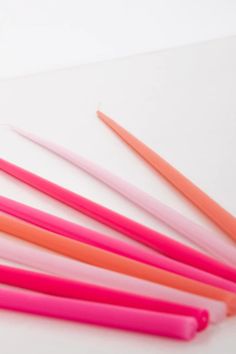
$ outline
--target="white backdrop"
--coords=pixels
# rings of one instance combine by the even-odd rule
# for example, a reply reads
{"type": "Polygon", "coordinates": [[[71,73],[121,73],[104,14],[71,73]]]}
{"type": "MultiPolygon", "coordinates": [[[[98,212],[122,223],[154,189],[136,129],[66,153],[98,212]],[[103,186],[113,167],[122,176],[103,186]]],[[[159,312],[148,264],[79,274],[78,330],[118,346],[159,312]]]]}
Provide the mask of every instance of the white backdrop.
{"type": "Polygon", "coordinates": [[[143,52],[216,38],[236,34],[236,1],[232,0],[115,0],[85,0],[0,0],[0,78],[24,74],[100,60],[108,59],[143,52]]]}
{"type": "MultiPolygon", "coordinates": [[[[236,34],[236,2],[232,0],[155,0],[98,1],[62,0],[0,0],[0,80],[0,119],[0,123],[11,123],[36,132],[53,140],[58,141],[109,168],[178,210],[215,231],[218,237],[225,236],[192,207],[131,152],[107,129],[94,117],[98,106],[158,151],[231,212],[235,214],[236,191],[235,186],[236,173],[235,156],[236,106],[235,102],[236,82],[236,42],[234,38],[148,55],[83,66],[78,68],[14,80],[6,78],[130,55],[236,34]]],[[[40,354],[69,353],[114,354],[127,353],[206,354],[219,353],[236,354],[235,338],[236,324],[235,318],[228,319],[221,326],[213,326],[188,344],[161,338],[42,318],[0,310],[0,348],[2,354],[40,354]]],[[[52,155],[0,127],[0,155],[69,188],[178,239],[181,236],[91,178],[52,155]]],[[[117,237],[121,236],[32,190],[1,173],[0,178],[0,193],[12,198],[99,230],[117,237]]]]}
{"type": "MultiPolygon", "coordinates": [[[[100,63],[86,65],[76,68],[0,82],[0,123],[13,124],[60,143],[111,170],[187,216],[211,229],[219,237],[231,242],[226,236],[121,142],[109,129],[96,118],[95,112],[98,106],[164,157],[232,213],[236,213],[236,192],[235,188],[236,172],[236,118],[236,37],[162,52],[100,63]]],[[[205,354],[236,354],[236,317],[231,317],[218,326],[212,326],[189,343],[86,325],[48,319],[0,310],[0,333],[1,353],[6,354],[79,354],[124,354],[205,354]]],[[[185,241],[183,237],[86,174],[39,147],[12,133],[5,127],[0,128],[0,156],[97,202],[177,239],[185,241]]],[[[11,178],[0,171],[0,194],[17,200],[116,237],[121,235],[11,178]]],[[[0,237],[11,237],[1,233],[0,237]]]]}

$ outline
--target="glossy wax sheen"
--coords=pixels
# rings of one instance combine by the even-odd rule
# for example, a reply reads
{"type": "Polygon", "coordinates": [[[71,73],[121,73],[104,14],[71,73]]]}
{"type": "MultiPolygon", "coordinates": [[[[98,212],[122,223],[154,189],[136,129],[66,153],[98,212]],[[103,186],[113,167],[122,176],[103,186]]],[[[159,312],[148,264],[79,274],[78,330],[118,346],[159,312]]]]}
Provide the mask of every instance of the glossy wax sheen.
{"type": "Polygon", "coordinates": [[[140,261],[144,263],[176,273],[198,281],[236,293],[236,283],[224,279],[174,260],[158,253],[154,254],[153,251],[145,250],[138,245],[131,245],[128,243],[105,235],[58,217],[52,215],[7,198],[0,196],[0,211],[4,212],[48,230],[76,240],[87,243],[106,250],[140,261]]]}
{"type": "Polygon", "coordinates": [[[73,240],[67,238],[40,228],[4,213],[0,213],[0,230],[25,240],[75,259],[100,267],[154,282],[192,293],[208,297],[217,300],[224,301],[227,305],[229,314],[234,314],[236,311],[236,294],[189,279],[167,271],[150,266],[110,252],[73,240]]]}
{"type": "MultiPolygon", "coordinates": [[[[217,258],[226,262],[231,265],[236,265],[236,248],[225,240],[218,238],[216,234],[203,226],[194,222],[170,207],[164,204],[152,196],[116,175],[110,171],[87,159],[82,156],[67,149],[62,146],[20,129],[14,127],[13,130],[17,133],[31,141],[43,147],[61,157],[75,166],[81,169],[121,194],[129,200],[169,226],[191,241],[217,258]]],[[[102,113],[98,112],[99,116],[103,117],[102,113]]]]}
{"type": "Polygon", "coordinates": [[[157,171],[188,199],[210,219],[227,234],[230,238],[236,242],[236,220],[234,216],[217,203],[203,191],[188,179],[159,155],[138,139],[123,128],[110,118],[98,110],[97,114],[100,119],[105,123],[124,141],[134,150],[157,171]]]}
{"type": "Polygon", "coordinates": [[[99,303],[88,301],[70,299],[66,298],[38,293],[20,289],[6,288],[0,285],[0,307],[5,309],[31,313],[44,316],[57,318],[104,326],[157,335],[186,340],[190,340],[195,336],[197,329],[197,323],[194,317],[182,316],[155,312],[99,303]]]}
{"type": "MultiPolygon", "coordinates": [[[[68,258],[53,252],[51,252],[39,247],[32,247],[29,243],[16,242],[15,238],[7,237],[0,237],[0,257],[8,261],[14,262],[30,268],[69,279],[104,287],[132,294],[151,298],[155,300],[174,302],[182,306],[182,304],[192,307],[192,306],[208,310],[209,316],[210,323],[218,323],[225,319],[227,310],[226,305],[224,302],[214,300],[168,287],[108,270],[94,266],[68,258]]],[[[13,280],[16,281],[16,276],[13,280]]]]}
{"type": "Polygon", "coordinates": [[[9,285],[24,288],[30,290],[63,297],[85,300],[136,308],[151,311],[176,314],[179,315],[194,317],[196,319],[198,326],[198,330],[202,330],[206,328],[208,324],[209,315],[207,310],[178,304],[173,302],[164,301],[117,290],[77,281],[70,280],[63,278],[31,271],[3,265],[0,265],[0,282],[9,285]]]}
{"type": "Polygon", "coordinates": [[[172,239],[126,217],[96,203],[73,192],[32,173],[5,160],[0,159],[0,169],[29,185],[59,201],[112,228],[136,240],[141,242],[158,251],[176,260],[190,265],[234,282],[236,282],[236,269],[214,259],[179,242],[172,239]]]}

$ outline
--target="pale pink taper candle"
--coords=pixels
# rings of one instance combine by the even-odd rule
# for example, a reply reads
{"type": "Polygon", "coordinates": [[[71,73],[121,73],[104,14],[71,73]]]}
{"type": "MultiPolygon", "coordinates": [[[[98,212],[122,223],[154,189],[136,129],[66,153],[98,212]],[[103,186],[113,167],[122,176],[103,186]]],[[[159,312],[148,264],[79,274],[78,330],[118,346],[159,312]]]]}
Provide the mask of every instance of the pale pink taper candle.
{"type": "Polygon", "coordinates": [[[5,197],[0,196],[0,211],[1,211],[50,231],[57,233],[70,238],[90,244],[94,246],[107,249],[113,252],[142,262],[160,268],[200,281],[207,284],[227,290],[232,292],[236,292],[236,283],[203,271],[201,270],[174,260],[152,250],[144,249],[138,245],[132,245],[127,242],[113,238],[71,222],[15,201],[5,197]]]}
{"type": "Polygon", "coordinates": [[[19,241],[9,236],[2,235],[0,238],[0,257],[8,261],[13,262],[38,270],[70,279],[78,280],[127,292],[151,297],[152,298],[167,301],[172,301],[178,304],[183,304],[206,309],[209,313],[209,318],[211,323],[216,323],[222,321],[226,316],[227,309],[225,303],[196,295],[143,280],[124,275],[111,271],[89,265],[57,254],[43,249],[39,247],[32,247],[26,242],[19,241]]]}
{"type": "Polygon", "coordinates": [[[15,127],[11,127],[15,132],[54,153],[80,168],[118,192],[134,203],[148,212],[158,219],[165,223],[197,245],[211,254],[222,260],[223,260],[232,265],[236,265],[236,249],[230,240],[224,240],[219,237],[213,232],[187,218],[177,211],[164,204],[157,199],[116,175],[95,163],[88,160],[76,153],[74,153],[59,145],[27,132],[15,127]]]}
{"type": "Polygon", "coordinates": [[[59,201],[92,218],[140,242],[145,244],[154,249],[174,259],[210,273],[227,279],[236,283],[236,269],[183,244],[164,235],[127,217],[88,199],[72,191],[54,183],[14,164],[0,158],[0,169],[6,173],[29,185],[59,201]]]}

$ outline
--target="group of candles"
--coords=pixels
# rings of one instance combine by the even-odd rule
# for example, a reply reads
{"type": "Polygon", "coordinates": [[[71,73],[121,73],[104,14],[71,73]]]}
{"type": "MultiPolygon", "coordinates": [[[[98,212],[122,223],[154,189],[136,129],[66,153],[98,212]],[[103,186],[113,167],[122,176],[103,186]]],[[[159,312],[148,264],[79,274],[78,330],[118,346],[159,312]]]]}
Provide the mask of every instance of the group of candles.
{"type": "Polygon", "coordinates": [[[159,173],[164,177],[230,237],[231,241],[218,238],[215,233],[194,222],[150,195],[98,165],[60,146],[17,128],[11,127],[15,132],[65,159],[101,181],[181,234],[203,249],[203,253],[170,238],[160,233],[30,172],[1,158],[0,167],[2,171],[74,209],[147,246],[147,248],[114,238],[2,196],[0,196],[0,231],[39,246],[30,252],[25,244],[15,244],[13,238],[0,238],[0,258],[32,268],[32,270],[22,269],[12,266],[0,265],[0,307],[7,309],[136,331],[187,340],[192,339],[198,331],[206,330],[209,323],[218,323],[228,315],[235,315],[236,308],[236,219],[161,157],[116,123],[101,112],[97,112],[99,118],[103,121],[159,173]]]}

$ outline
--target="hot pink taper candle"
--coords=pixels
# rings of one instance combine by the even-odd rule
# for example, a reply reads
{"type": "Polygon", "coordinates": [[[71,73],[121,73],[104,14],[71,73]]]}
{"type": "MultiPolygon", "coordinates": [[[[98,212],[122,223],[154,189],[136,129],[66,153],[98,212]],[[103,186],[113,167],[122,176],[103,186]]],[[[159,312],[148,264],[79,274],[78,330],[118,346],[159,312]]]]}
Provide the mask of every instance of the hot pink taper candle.
{"type": "Polygon", "coordinates": [[[218,261],[210,257],[165,236],[149,228],[126,217],[96,203],[60,186],[34,174],[5,160],[0,159],[0,168],[1,170],[50,196],[75,209],[110,227],[146,244],[151,247],[177,260],[234,282],[236,282],[236,269],[218,261]]]}
{"type": "Polygon", "coordinates": [[[104,183],[124,196],[140,207],[144,209],[158,219],[165,223],[200,247],[216,257],[223,260],[229,264],[236,265],[236,249],[232,243],[228,240],[223,240],[210,230],[194,222],[170,207],[164,204],[144,191],[138,188],[134,185],[128,182],[106,169],[76,153],[73,152],[59,145],[44,139],[38,136],[15,127],[12,127],[13,130],[24,137],[54,153],[78,167],[82,169],[91,175],[104,183]]]}

